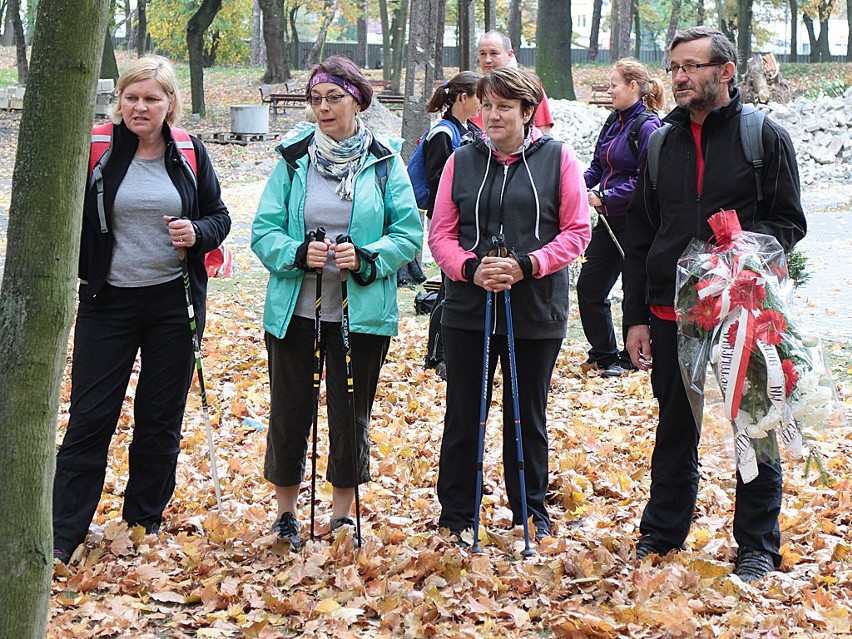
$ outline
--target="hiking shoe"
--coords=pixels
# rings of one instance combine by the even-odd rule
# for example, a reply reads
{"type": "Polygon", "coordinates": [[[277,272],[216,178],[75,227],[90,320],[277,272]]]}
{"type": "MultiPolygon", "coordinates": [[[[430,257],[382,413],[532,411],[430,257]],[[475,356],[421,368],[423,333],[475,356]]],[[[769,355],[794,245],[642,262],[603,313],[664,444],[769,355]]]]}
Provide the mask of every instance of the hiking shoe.
{"type": "Polygon", "coordinates": [[[469,549],[472,545],[462,537],[465,531],[460,529],[458,530],[454,529],[450,529],[450,541],[456,546],[463,549],[469,549]]]}
{"type": "Polygon", "coordinates": [[[299,524],[294,514],[289,512],[285,512],[273,523],[271,531],[278,534],[279,539],[283,540],[289,543],[292,551],[297,552],[300,550],[301,544],[299,536],[299,524]]]}
{"type": "Polygon", "coordinates": [[[336,531],[343,526],[349,526],[355,528],[357,523],[349,517],[345,516],[343,517],[335,518],[330,521],[330,528],[332,532],[336,531]]]}
{"type": "Polygon", "coordinates": [[[552,537],[551,531],[549,525],[542,523],[535,523],[535,538],[536,542],[540,542],[546,537],[552,537]]]}
{"type": "Polygon", "coordinates": [[[751,583],[759,580],[769,573],[775,570],[774,560],[770,553],[749,547],[740,547],[733,573],[737,575],[743,582],[751,583]]]}
{"type": "Polygon", "coordinates": [[[636,555],[637,561],[641,561],[648,556],[652,554],[660,554],[658,550],[654,546],[649,539],[643,537],[638,540],[636,544],[636,555]]]}

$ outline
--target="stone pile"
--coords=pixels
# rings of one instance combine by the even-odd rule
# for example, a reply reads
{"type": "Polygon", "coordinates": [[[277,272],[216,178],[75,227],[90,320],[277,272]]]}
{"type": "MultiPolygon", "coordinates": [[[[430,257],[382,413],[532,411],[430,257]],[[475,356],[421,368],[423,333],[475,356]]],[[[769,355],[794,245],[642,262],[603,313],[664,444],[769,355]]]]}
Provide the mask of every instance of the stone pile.
{"type": "MultiPolygon", "coordinates": [[[[816,99],[798,98],[787,104],[772,103],[760,106],[770,117],[778,122],[789,132],[796,150],[802,185],[809,185],[821,182],[852,182],[852,86],[840,97],[821,97],[816,99]]],[[[550,100],[551,111],[556,123],[551,133],[556,138],[570,143],[582,166],[587,166],[590,161],[599,132],[609,113],[607,109],[569,100],[550,100]]]]}

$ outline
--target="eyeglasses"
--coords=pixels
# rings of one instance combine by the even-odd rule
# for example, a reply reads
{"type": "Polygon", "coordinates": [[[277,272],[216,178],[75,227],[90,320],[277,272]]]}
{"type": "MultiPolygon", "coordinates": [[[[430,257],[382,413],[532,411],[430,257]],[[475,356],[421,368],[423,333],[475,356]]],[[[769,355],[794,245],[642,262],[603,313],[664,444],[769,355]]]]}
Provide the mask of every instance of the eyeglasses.
{"type": "Polygon", "coordinates": [[[351,94],[345,93],[334,93],[326,96],[320,96],[312,95],[307,98],[309,104],[315,107],[321,106],[324,99],[330,105],[335,105],[351,94]]]}
{"type": "Polygon", "coordinates": [[[716,61],[718,62],[698,63],[689,63],[681,65],[673,65],[665,68],[666,73],[677,75],[679,70],[682,70],[685,74],[690,75],[694,74],[697,70],[702,68],[718,66],[726,64],[726,61],[716,61]]]}

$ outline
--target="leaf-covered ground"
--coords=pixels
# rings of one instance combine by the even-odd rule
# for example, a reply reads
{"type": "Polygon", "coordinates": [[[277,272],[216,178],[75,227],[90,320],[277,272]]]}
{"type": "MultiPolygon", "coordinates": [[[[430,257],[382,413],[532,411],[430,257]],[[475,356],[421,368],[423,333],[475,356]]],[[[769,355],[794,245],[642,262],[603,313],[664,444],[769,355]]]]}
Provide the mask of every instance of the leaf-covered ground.
{"type": "MultiPolygon", "coordinates": [[[[316,540],[294,555],[268,533],[276,512],[271,487],[262,478],[268,406],[268,384],[260,315],[265,277],[247,247],[247,230],[263,183],[262,162],[271,156],[272,143],[246,147],[209,145],[235,225],[230,242],[236,254],[236,278],[211,285],[204,357],[224,499],[221,513],[215,507],[204,424],[196,388],[189,397],[176,492],[159,536],[146,536],[121,524],[121,498],[127,475],[127,446],[132,436],[132,408],[127,401],[114,441],[104,493],[88,543],[67,567],[55,566],[49,636],[55,638],[324,637],[571,638],[838,637],[851,636],[852,558],[849,527],[852,516],[852,434],[847,428],[828,431],[820,447],[827,459],[831,485],[826,487],[798,461],[787,461],[782,519],[784,561],[781,570],[753,587],[728,576],[735,550],[731,534],[734,470],[724,424],[711,420],[704,430],[699,503],[686,552],[637,564],[632,554],[641,512],[647,497],[656,408],[645,373],[607,380],[579,369],[586,350],[575,315],[554,376],[549,413],[551,483],[549,497],[554,536],[536,546],[536,556],[522,560],[522,528],[512,528],[503,487],[497,406],[493,405],[486,444],[483,555],[457,548],[436,528],[438,505],[434,490],[444,408],[444,383],[421,366],[427,337],[425,319],[410,316],[410,294],[402,308],[406,313],[383,372],[371,428],[373,481],[361,490],[364,548],[354,550],[351,533],[332,535],[328,527],[330,488],[325,482],[326,422],[321,412],[316,540]]],[[[257,78],[240,71],[207,72],[212,119],[189,127],[194,132],[227,131],[227,104],[257,103],[257,78]]],[[[829,344],[840,397],[852,424],[852,352],[846,343],[829,344]]],[[[4,114],[0,123],[2,206],[6,206],[19,115],[4,114]]],[[[607,68],[574,71],[578,92],[606,77],[607,68]]],[[[309,488],[306,483],[298,514],[307,532],[309,488]]],[[[58,442],[66,423],[69,381],[65,378],[58,442]]],[[[270,125],[283,131],[286,119],[270,125]]]]}

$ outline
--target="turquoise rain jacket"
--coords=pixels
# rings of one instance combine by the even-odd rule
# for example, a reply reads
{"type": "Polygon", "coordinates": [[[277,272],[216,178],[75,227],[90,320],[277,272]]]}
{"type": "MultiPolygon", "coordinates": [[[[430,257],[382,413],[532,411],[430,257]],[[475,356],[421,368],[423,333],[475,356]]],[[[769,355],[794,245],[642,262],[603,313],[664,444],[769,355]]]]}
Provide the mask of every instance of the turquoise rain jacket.
{"type": "MultiPolygon", "coordinates": [[[[375,140],[369,149],[370,158],[355,178],[349,234],[356,247],[377,255],[375,262],[375,278],[366,276],[373,269],[367,260],[361,259],[360,279],[350,275],[348,288],[350,329],[355,332],[392,336],[397,334],[398,324],[396,273],[398,268],[414,259],[422,244],[423,230],[412,187],[397,145],[392,149],[375,140]],[[384,195],[376,175],[376,165],[386,163],[384,195]],[[359,280],[370,282],[362,285],[359,280]]],[[[293,314],[305,272],[294,266],[296,251],[306,238],[304,208],[308,161],[307,149],[316,127],[312,126],[276,148],[282,157],[267,183],[252,225],[251,248],[270,273],[264,312],[264,329],[278,338],[283,338],[293,314]]]]}

